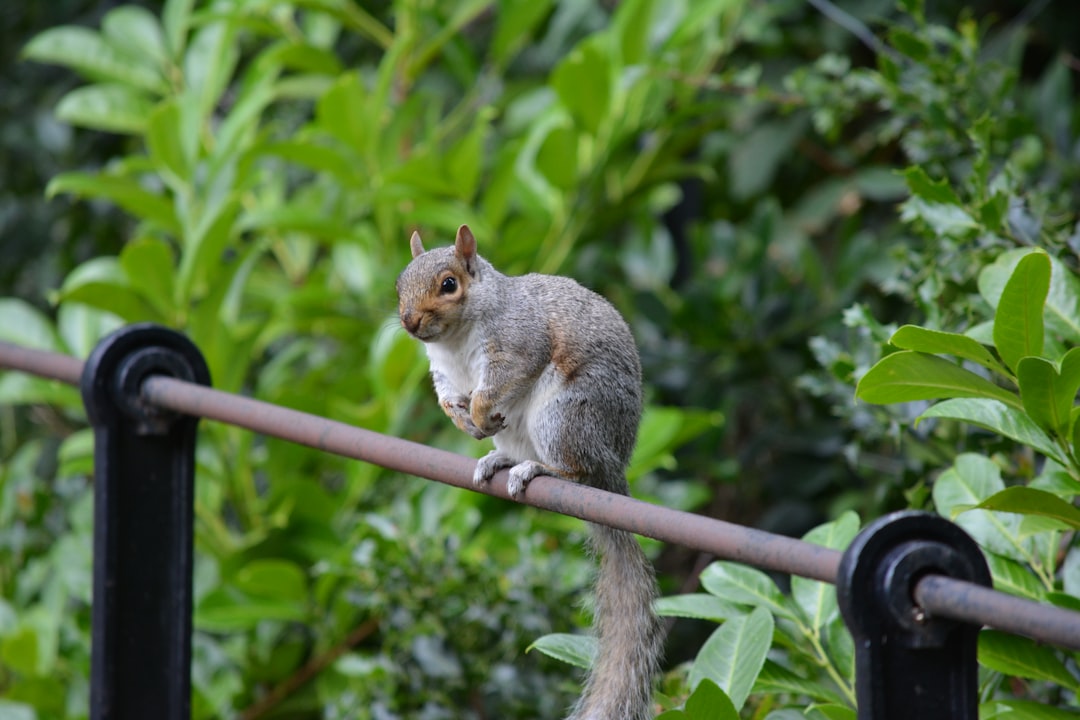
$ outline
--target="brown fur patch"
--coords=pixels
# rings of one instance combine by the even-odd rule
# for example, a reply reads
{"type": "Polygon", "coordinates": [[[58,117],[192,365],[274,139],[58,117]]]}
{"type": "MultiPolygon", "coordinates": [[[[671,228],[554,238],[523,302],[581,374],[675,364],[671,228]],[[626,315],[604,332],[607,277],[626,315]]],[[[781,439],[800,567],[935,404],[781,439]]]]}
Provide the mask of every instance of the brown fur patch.
{"type": "Polygon", "coordinates": [[[571,346],[564,332],[556,326],[552,333],[552,362],[556,369],[568,383],[573,382],[584,366],[585,358],[581,355],[579,350],[571,346]]]}

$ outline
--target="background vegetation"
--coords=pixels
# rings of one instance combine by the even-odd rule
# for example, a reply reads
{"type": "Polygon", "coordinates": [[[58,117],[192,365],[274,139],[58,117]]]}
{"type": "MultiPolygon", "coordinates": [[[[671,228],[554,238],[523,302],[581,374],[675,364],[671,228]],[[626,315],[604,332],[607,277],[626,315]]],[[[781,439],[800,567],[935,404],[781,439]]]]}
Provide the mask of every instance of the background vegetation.
{"type": "MultiPolygon", "coordinates": [[[[470,454],[485,450],[450,427],[432,401],[421,350],[395,327],[392,279],[406,261],[408,231],[419,227],[429,245],[448,242],[458,223],[471,224],[487,257],[506,270],[568,273],[612,299],[632,324],[643,354],[649,406],[632,472],[636,495],[843,548],[865,520],[900,507],[932,508],[961,522],[987,550],[999,588],[1076,607],[1080,582],[1072,503],[1080,485],[1075,433],[1078,217],[1075,29],[1080,9],[1046,2],[899,2],[496,0],[354,3],[347,0],[181,0],[133,5],[65,0],[14,5],[0,14],[0,142],[9,161],[0,165],[0,338],[84,356],[99,336],[122,323],[150,320],[184,330],[205,352],[217,387],[470,454]],[[928,368],[955,381],[948,391],[919,388],[928,368]],[[1018,316],[1039,335],[1010,333],[1018,316]]],[[[195,717],[557,718],[576,693],[575,670],[526,647],[540,636],[589,622],[582,605],[591,563],[580,551],[582,525],[204,422],[198,464],[195,717]]],[[[0,383],[0,718],[86,716],[90,582],[90,438],[75,390],[6,372],[0,383]]],[[[663,611],[674,618],[660,703],[667,717],[853,718],[851,646],[829,590],[816,582],[777,583],[761,572],[647,543],[663,575],[663,611]]],[[[1076,656],[986,631],[980,645],[983,717],[1057,717],[1076,705],[1076,656]]],[[[547,637],[543,650],[580,663],[580,645],[547,637]]]]}

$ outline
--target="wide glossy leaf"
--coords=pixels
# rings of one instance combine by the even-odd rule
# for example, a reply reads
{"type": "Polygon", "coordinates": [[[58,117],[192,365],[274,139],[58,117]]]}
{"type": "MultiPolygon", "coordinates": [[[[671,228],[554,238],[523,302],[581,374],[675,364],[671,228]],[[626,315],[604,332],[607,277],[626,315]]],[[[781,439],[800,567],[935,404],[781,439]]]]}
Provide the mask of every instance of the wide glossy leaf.
{"type": "Polygon", "coordinates": [[[194,613],[194,624],[199,629],[214,632],[226,632],[252,629],[261,623],[269,621],[300,622],[307,620],[307,614],[303,606],[295,602],[260,599],[242,595],[232,596],[224,587],[207,594],[200,602],[194,613]]]}
{"type": "Polygon", "coordinates": [[[73,125],[90,129],[129,134],[140,134],[145,131],[147,118],[153,107],[153,102],[141,91],[120,84],[95,84],[74,89],[63,96],[56,105],[55,112],[58,119],[73,125]]]}
{"type": "Polygon", "coordinates": [[[714,561],[700,574],[700,582],[707,591],[725,601],[766,608],[780,617],[794,618],[794,614],[779,589],[770,577],[760,570],[736,563],[725,561],[714,561]]]}
{"type": "Polygon", "coordinates": [[[281,559],[259,559],[250,562],[240,569],[235,578],[235,585],[245,593],[254,597],[279,600],[304,604],[308,599],[307,580],[302,568],[295,563],[281,559]]]}
{"type": "Polygon", "coordinates": [[[1070,345],[1080,345],[1080,278],[1060,260],[1051,257],[1052,269],[1050,287],[1046,300],[1045,317],[1047,330],[1061,337],[1070,345]]]}
{"type": "Polygon", "coordinates": [[[123,319],[112,313],[74,301],[62,302],[57,311],[57,329],[69,353],[79,358],[86,358],[99,341],[108,334],[123,325],[123,319]]]}
{"type": "Polygon", "coordinates": [[[83,407],[81,394],[77,388],[55,381],[40,378],[23,373],[0,371],[0,405],[49,405],[67,408],[81,414],[83,407]]]}
{"type": "Polygon", "coordinates": [[[1035,680],[1046,681],[1074,690],[1080,688],[1080,684],[1059,659],[1053,649],[1029,639],[990,629],[986,629],[979,633],[978,656],[980,664],[1008,675],[1035,680]]]}
{"type": "Polygon", "coordinates": [[[792,671],[767,658],[755,682],[753,693],[800,695],[806,696],[815,700],[821,700],[835,702],[842,702],[842,698],[831,685],[803,678],[792,671]]]}
{"type": "Polygon", "coordinates": [[[1034,357],[1025,357],[1020,359],[1017,369],[1017,376],[1022,403],[1027,414],[1045,431],[1052,434],[1064,434],[1068,429],[1077,388],[1080,383],[1080,377],[1072,367],[1076,361],[1069,363],[1075,377],[1065,378],[1060,376],[1054,364],[1044,358],[1034,357]]]}
{"type": "Polygon", "coordinates": [[[498,5],[498,10],[495,14],[495,34],[489,48],[492,58],[498,65],[505,66],[516,52],[528,41],[533,30],[551,10],[553,0],[502,0],[498,5]]]}
{"type": "MultiPolygon", "coordinates": [[[[1064,339],[1070,345],[1080,345],[1080,278],[1060,260],[1050,257],[1051,269],[1050,287],[1047,295],[1044,314],[1047,331],[1064,339]]],[[[994,262],[983,268],[978,277],[979,292],[992,307],[997,307],[1002,292],[1015,267],[1025,256],[1040,252],[1025,247],[1000,254],[994,262]]]]}
{"type": "Polygon", "coordinates": [[[1038,489],[1017,486],[1004,489],[979,503],[980,508],[1027,515],[1037,515],[1053,519],[1072,529],[1080,529],[1080,509],[1054,494],[1038,489]]]}
{"type": "Polygon", "coordinates": [[[889,340],[890,344],[898,348],[932,354],[947,354],[972,361],[1006,377],[1012,376],[1010,371],[1002,365],[984,345],[969,336],[953,333],[932,330],[912,325],[904,325],[899,328],[889,340]]]}
{"type": "Polygon", "coordinates": [[[691,720],[738,720],[739,714],[731,698],[714,682],[708,678],[703,678],[685,703],[685,716],[691,720]]]}
{"type": "Polygon", "coordinates": [[[595,135],[606,120],[611,109],[615,80],[610,39],[600,34],[585,41],[575,48],[554,69],[550,81],[561,102],[580,127],[595,135]]]}
{"type": "Polygon", "coordinates": [[[536,649],[544,654],[574,666],[586,669],[590,668],[596,656],[598,649],[596,638],[590,636],[556,633],[542,636],[532,643],[526,651],[536,649]]]}
{"type": "Polygon", "coordinates": [[[1051,269],[1049,257],[1045,253],[1033,252],[1021,258],[1003,289],[997,305],[994,322],[994,339],[996,348],[1008,367],[1015,371],[1021,358],[1042,355],[1044,339],[1044,327],[1043,314],[1050,283],[1051,269]]]}
{"type": "Polygon", "coordinates": [[[1076,720],[1076,713],[1069,709],[1046,704],[1042,702],[1010,699],[990,700],[979,705],[979,720],[1076,720]]]}
{"type": "Polygon", "coordinates": [[[51,180],[46,189],[47,197],[62,193],[69,193],[88,198],[99,198],[109,200],[138,218],[154,222],[171,232],[178,232],[178,222],[171,202],[162,196],[144,189],[136,179],[125,177],[90,173],[72,172],[58,175],[51,180]]]}
{"type": "Polygon", "coordinates": [[[168,61],[164,32],[156,16],[145,8],[135,5],[123,5],[108,12],[102,20],[102,31],[105,38],[111,45],[120,49],[127,55],[143,63],[148,63],[158,70],[158,75],[164,75],[168,61]]]}
{"type": "Polygon", "coordinates": [[[295,139],[278,141],[259,145],[254,148],[255,153],[280,157],[314,171],[330,173],[346,185],[356,181],[358,168],[340,148],[317,144],[312,140],[295,139]]]}
{"type": "Polygon", "coordinates": [[[951,361],[929,354],[905,350],[885,356],[859,380],[855,396],[865,401],[878,404],[884,404],[922,400],[949,398],[991,398],[1018,408],[1022,407],[1020,400],[1017,396],[951,361]]]}
{"type": "Polygon", "coordinates": [[[238,51],[235,40],[236,30],[232,25],[223,21],[216,21],[203,26],[195,32],[184,56],[183,67],[187,95],[197,108],[199,117],[207,117],[217,102],[233,74],[238,58],[238,51]]]}
{"type": "MultiPolygon", "coordinates": [[[[820,628],[838,616],[838,611],[835,586],[831,584],[794,576],[791,579],[792,596],[813,628],[820,628]]],[[[835,520],[812,529],[801,539],[813,544],[839,550],[845,550],[859,531],[859,518],[853,511],[847,511],[835,520]]]]}
{"type": "Polygon", "coordinates": [[[59,298],[63,301],[76,301],[113,314],[128,322],[151,321],[161,322],[163,317],[132,288],[116,257],[98,257],[87,261],[78,266],[68,274],[59,292],[59,298]]]}
{"type": "Polygon", "coordinates": [[[196,149],[185,131],[185,121],[181,104],[174,99],[160,105],[151,113],[147,121],[146,141],[150,157],[163,177],[174,190],[181,193],[186,192],[190,184],[195,158],[196,149]]]}
{"type": "Polygon", "coordinates": [[[987,552],[986,557],[993,579],[995,589],[1015,595],[1041,601],[1046,593],[1046,588],[1026,565],[992,552],[987,552]]]}
{"type": "Polygon", "coordinates": [[[31,348],[64,353],[65,348],[51,322],[45,314],[25,301],[17,298],[0,298],[0,340],[31,348]]]}
{"type": "Polygon", "coordinates": [[[971,453],[964,453],[957,457],[953,465],[939,476],[933,485],[933,499],[938,513],[955,522],[970,534],[979,544],[1005,557],[1024,562],[1031,551],[1030,542],[1026,542],[1019,537],[1020,517],[1014,514],[996,512],[975,508],[979,503],[1004,489],[999,467],[987,458],[971,453]]]}
{"type": "Polygon", "coordinates": [[[742,707],[764,662],[772,642],[774,623],[772,614],[763,607],[758,607],[747,615],[729,620],[714,632],[702,647],[690,670],[688,681],[693,688],[704,678],[712,679],[727,693],[737,710],[742,707]]]}
{"type": "Polygon", "coordinates": [[[856,711],[849,706],[838,703],[830,703],[826,704],[814,705],[808,708],[805,715],[808,720],[856,720],[856,711]]]}
{"type": "Polygon", "coordinates": [[[195,0],[166,0],[162,13],[162,22],[166,45],[170,57],[177,61],[182,57],[186,47],[187,37],[191,22],[191,13],[195,0]]]}
{"type": "Polygon", "coordinates": [[[119,259],[120,264],[126,275],[128,284],[150,301],[161,314],[167,315],[174,310],[173,303],[174,279],[176,267],[173,250],[166,242],[154,237],[140,237],[127,244],[122,251],[119,259]]]}
{"type": "Polygon", "coordinates": [[[695,593],[662,597],[657,600],[654,606],[658,614],[665,617],[682,617],[709,620],[715,622],[722,622],[733,617],[744,614],[744,610],[713,595],[705,593],[695,593]]]}
{"type": "Polygon", "coordinates": [[[158,94],[164,93],[168,86],[161,74],[139,58],[133,58],[105,40],[99,33],[86,28],[71,26],[59,26],[45,31],[33,38],[23,50],[24,57],[41,62],[61,65],[72,68],[91,80],[111,82],[158,94]]]}
{"type": "Polygon", "coordinates": [[[1062,456],[1061,450],[1043,430],[1023,411],[992,399],[968,398],[961,398],[943,401],[929,408],[921,414],[917,422],[927,418],[947,418],[964,421],[1007,437],[1029,446],[1063,465],[1067,462],[1062,456]]]}

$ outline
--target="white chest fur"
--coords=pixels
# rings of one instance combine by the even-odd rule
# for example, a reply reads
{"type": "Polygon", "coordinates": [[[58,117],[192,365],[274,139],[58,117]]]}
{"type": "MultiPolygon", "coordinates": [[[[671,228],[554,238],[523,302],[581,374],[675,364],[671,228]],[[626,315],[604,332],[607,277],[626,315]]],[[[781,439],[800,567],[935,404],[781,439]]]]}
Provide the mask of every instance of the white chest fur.
{"type": "Polygon", "coordinates": [[[427,352],[432,373],[442,373],[459,394],[469,397],[480,384],[487,363],[480,342],[470,334],[465,337],[443,342],[426,343],[425,348],[427,352]]]}
{"type": "MultiPolygon", "coordinates": [[[[514,401],[497,405],[496,410],[504,416],[506,427],[493,437],[496,449],[517,461],[534,460],[551,463],[551,459],[543,457],[534,439],[535,433],[543,431],[547,407],[564,388],[563,380],[553,365],[549,364],[533,382],[524,394],[516,394],[514,401]]],[[[468,336],[450,341],[425,344],[432,373],[442,375],[456,394],[471,397],[484,382],[487,363],[481,339],[468,336]]]]}

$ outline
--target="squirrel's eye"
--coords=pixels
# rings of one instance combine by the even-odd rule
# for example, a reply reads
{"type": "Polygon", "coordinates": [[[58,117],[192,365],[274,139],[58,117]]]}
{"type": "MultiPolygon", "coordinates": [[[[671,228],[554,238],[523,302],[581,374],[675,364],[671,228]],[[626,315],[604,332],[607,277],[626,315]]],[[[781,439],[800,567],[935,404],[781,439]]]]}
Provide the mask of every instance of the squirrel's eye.
{"type": "Polygon", "coordinates": [[[443,294],[450,294],[456,291],[458,284],[456,278],[451,276],[443,279],[440,286],[440,292],[443,294]]]}

